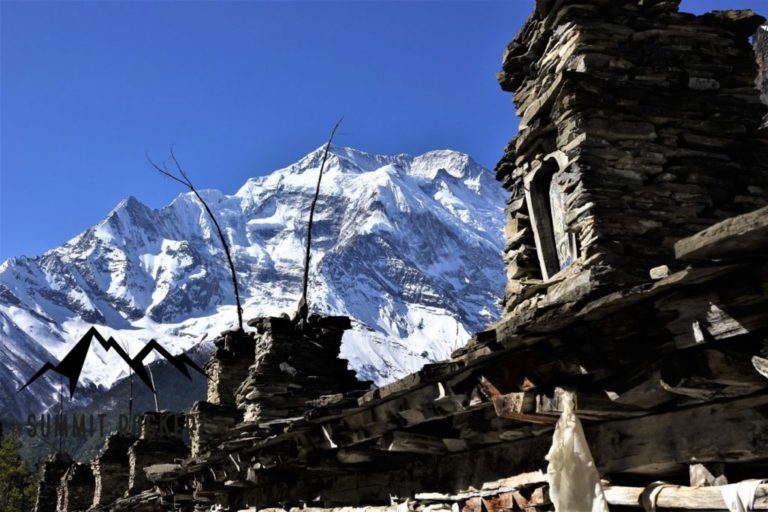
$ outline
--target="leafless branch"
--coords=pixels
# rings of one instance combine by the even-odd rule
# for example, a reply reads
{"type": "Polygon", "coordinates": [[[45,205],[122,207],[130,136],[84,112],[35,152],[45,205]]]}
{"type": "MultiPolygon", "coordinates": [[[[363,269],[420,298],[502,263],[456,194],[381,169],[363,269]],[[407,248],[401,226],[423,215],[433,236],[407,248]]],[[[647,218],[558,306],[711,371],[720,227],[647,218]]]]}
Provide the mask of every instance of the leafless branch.
{"type": "Polygon", "coordinates": [[[343,119],[343,116],[335,125],[326,144],[321,164],[316,188],[313,200],[311,204],[307,233],[306,253],[305,257],[302,292],[302,297],[299,304],[299,314],[302,319],[306,320],[309,308],[307,300],[308,286],[309,266],[311,254],[312,232],[314,214],[319,195],[321,182],[325,165],[333,138],[337,130],[343,119]]]}
{"type": "Polygon", "coordinates": [[[217,233],[225,252],[230,270],[232,283],[236,302],[238,322],[238,329],[243,330],[242,308],[235,266],[231,254],[230,247],[218,222],[212,211],[207,203],[198,192],[188,175],[180,164],[172,147],[170,149],[170,157],[176,168],[176,172],[182,177],[180,178],[175,174],[163,163],[162,167],[154,162],[147,153],[147,159],[154,169],[163,175],[181,184],[193,192],[193,193],[203,206],[207,214],[215,226],[217,233]]]}

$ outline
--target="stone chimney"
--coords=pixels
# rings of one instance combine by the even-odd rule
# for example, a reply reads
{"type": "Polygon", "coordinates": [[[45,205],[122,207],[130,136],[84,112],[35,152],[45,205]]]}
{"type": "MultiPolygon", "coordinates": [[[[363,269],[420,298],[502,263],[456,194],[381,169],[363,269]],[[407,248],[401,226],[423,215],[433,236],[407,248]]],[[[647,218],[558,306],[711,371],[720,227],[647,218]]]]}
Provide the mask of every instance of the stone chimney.
{"type": "Polygon", "coordinates": [[[764,20],[750,11],[720,11],[700,16],[678,12],[678,0],[537,0],[535,12],[507,48],[498,78],[503,89],[513,93],[521,126],[497,166],[497,177],[508,191],[505,261],[509,280],[504,302],[507,323],[519,326],[540,313],[580,302],[597,291],[605,292],[620,286],[649,281],[649,269],[665,264],[674,265],[673,243],[720,220],[768,205],[768,140],[758,129],[766,109],[753,85],[757,71],[749,38],[764,20]]]}

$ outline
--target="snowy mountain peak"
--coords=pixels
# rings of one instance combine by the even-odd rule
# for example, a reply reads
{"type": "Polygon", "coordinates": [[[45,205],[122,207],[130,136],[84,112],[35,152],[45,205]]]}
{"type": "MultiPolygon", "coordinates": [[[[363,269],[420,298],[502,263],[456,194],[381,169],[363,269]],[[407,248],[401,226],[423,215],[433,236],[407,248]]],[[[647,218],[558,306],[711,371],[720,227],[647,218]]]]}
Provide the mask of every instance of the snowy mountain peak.
{"type": "MultiPolygon", "coordinates": [[[[362,377],[382,383],[417,369],[426,362],[443,359],[471,333],[494,321],[505,278],[501,258],[504,193],[490,173],[467,155],[446,149],[417,155],[373,155],[352,148],[332,146],[315,216],[309,297],[312,310],[354,317],[356,328],[345,336],[342,351],[362,377]]],[[[191,193],[181,194],[164,208],[151,209],[132,196],[125,199],[100,222],[58,248],[35,257],[12,258],[0,266],[0,331],[14,342],[0,344],[0,380],[18,384],[28,368],[62,357],[93,323],[106,335],[113,335],[131,354],[153,337],[174,353],[188,349],[207,334],[209,340],[234,324],[234,300],[224,254],[201,205],[191,193]],[[17,369],[22,357],[26,370],[17,369]]],[[[294,309],[300,293],[307,219],[324,145],[291,165],[264,176],[250,179],[232,196],[216,190],[200,191],[215,213],[231,245],[244,302],[245,318],[277,314],[294,309]]],[[[110,385],[125,369],[97,347],[86,361],[82,376],[95,384],[110,385]]]]}

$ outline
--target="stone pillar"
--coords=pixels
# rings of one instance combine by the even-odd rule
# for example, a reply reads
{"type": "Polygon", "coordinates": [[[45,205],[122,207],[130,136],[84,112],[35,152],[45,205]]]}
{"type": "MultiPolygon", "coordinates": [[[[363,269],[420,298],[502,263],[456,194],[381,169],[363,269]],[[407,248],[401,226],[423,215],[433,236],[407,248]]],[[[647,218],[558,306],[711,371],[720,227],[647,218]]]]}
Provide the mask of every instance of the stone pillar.
{"type": "Polygon", "coordinates": [[[214,343],[217,348],[205,368],[209,379],[207,391],[207,401],[195,403],[186,419],[191,441],[191,457],[197,457],[207,450],[231,428],[242,419],[242,413],[235,408],[235,395],[237,389],[248,374],[248,369],[254,359],[255,342],[251,334],[237,331],[224,332],[214,343]]]}
{"type": "Polygon", "coordinates": [[[177,459],[185,459],[190,451],[183,441],[184,415],[167,411],[145,413],[139,418],[140,438],[130,447],[129,454],[130,472],[128,482],[128,492],[134,494],[151,488],[152,484],[147,478],[143,468],[151,465],[161,463],[170,463],[177,459]]]}
{"type": "Polygon", "coordinates": [[[56,512],[57,508],[57,490],[65,473],[72,463],[71,457],[67,454],[63,453],[50,454],[47,459],[43,462],[40,474],[40,480],[38,484],[38,491],[34,511],[37,512],[56,512]]]}
{"type": "Polygon", "coordinates": [[[248,333],[233,331],[225,332],[213,342],[217,348],[205,368],[209,378],[207,393],[207,401],[212,404],[221,405],[234,405],[236,391],[248,374],[248,369],[253,361],[255,345],[253,337],[248,333]]]}
{"type": "Polygon", "coordinates": [[[305,325],[285,318],[264,318],[253,320],[248,324],[257,328],[255,363],[250,367],[248,376],[237,391],[237,407],[244,412],[244,421],[261,424],[303,416],[312,406],[311,402],[322,396],[366,391],[371,383],[357,381],[355,371],[348,369],[348,361],[338,358],[344,330],[351,328],[349,317],[321,317],[313,314],[305,325]]]}
{"type": "Polygon", "coordinates": [[[128,452],[129,448],[135,441],[135,437],[120,433],[113,433],[108,436],[100,453],[91,463],[94,479],[94,488],[93,507],[105,507],[123,495],[128,488],[129,462],[128,452]]]}
{"type": "Polygon", "coordinates": [[[90,464],[85,464],[75,463],[69,467],[62,478],[59,486],[57,490],[57,512],[84,512],[89,509],[93,501],[95,483],[93,473],[90,464]]]}

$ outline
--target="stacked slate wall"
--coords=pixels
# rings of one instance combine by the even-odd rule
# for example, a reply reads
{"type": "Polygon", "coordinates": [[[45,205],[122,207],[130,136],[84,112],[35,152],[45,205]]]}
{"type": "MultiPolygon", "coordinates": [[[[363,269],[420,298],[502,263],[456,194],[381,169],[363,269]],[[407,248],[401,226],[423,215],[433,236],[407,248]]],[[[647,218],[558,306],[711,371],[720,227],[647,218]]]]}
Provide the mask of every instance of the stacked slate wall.
{"type": "Polygon", "coordinates": [[[242,418],[242,414],[235,406],[235,395],[237,389],[248,374],[248,370],[254,359],[255,344],[253,334],[240,331],[230,331],[223,334],[213,342],[217,348],[205,368],[209,378],[207,390],[207,401],[195,402],[187,417],[187,424],[191,440],[191,455],[196,458],[212,447],[211,443],[224,437],[242,418]]]}
{"type": "Polygon", "coordinates": [[[114,433],[108,436],[98,457],[93,460],[91,464],[94,482],[93,508],[105,507],[121,496],[128,488],[129,465],[128,454],[129,447],[136,441],[134,436],[118,433],[114,433]]]}
{"type": "Polygon", "coordinates": [[[56,512],[57,508],[57,490],[65,473],[72,463],[72,458],[67,454],[61,453],[57,453],[49,456],[42,465],[38,485],[38,491],[34,511],[37,512],[56,512]]]}
{"type": "Polygon", "coordinates": [[[765,133],[757,131],[766,110],[754,85],[757,68],[749,39],[763,19],[748,11],[723,11],[699,16],[678,12],[678,1],[618,0],[538,0],[536,10],[506,49],[498,79],[503,89],[512,93],[522,123],[497,166],[497,177],[511,194],[507,207],[507,242],[504,255],[509,280],[505,296],[505,311],[511,318],[531,316],[538,310],[582,299],[595,290],[648,280],[649,268],[674,263],[673,242],[723,219],[766,205],[768,192],[768,146],[765,133]],[[562,238],[572,244],[573,263],[545,271],[540,253],[548,246],[536,239],[557,224],[547,216],[555,198],[562,201],[562,238]],[[558,194],[548,197],[549,186],[556,187],[558,194]]]}
{"type": "Polygon", "coordinates": [[[59,486],[57,490],[57,512],[84,512],[90,508],[93,501],[95,484],[92,469],[90,464],[84,464],[76,463],[71,465],[62,478],[59,486]]]}
{"type": "Polygon", "coordinates": [[[144,472],[144,468],[158,463],[171,463],[177,460],[188,458],[189,450],[182,440],[185,419],[184,415],[167,411],[149,412],[142,415],[139,421],[140,427],[139,439],[128,450],[129,474],[127,485],[129,494],[139,493],[153,487],[144,472]]]}
{"type": "Polygon", "coordinates": [[[249,374],[238,389],[236,402],[244,417],[245,422],[261,423],[303,416],[309,410],[312,401],[328,395],[361,392],[369,388],[370,382],[357,381],[356,372],[348,368],[348,360],[339,358],[343,332],[352,326],[348,317],[320,317],[312,314],[306,322],[298,322],[285,318],[260,318],[248,323],[257,328],[255,361],[249,369],[249,374]]]}

